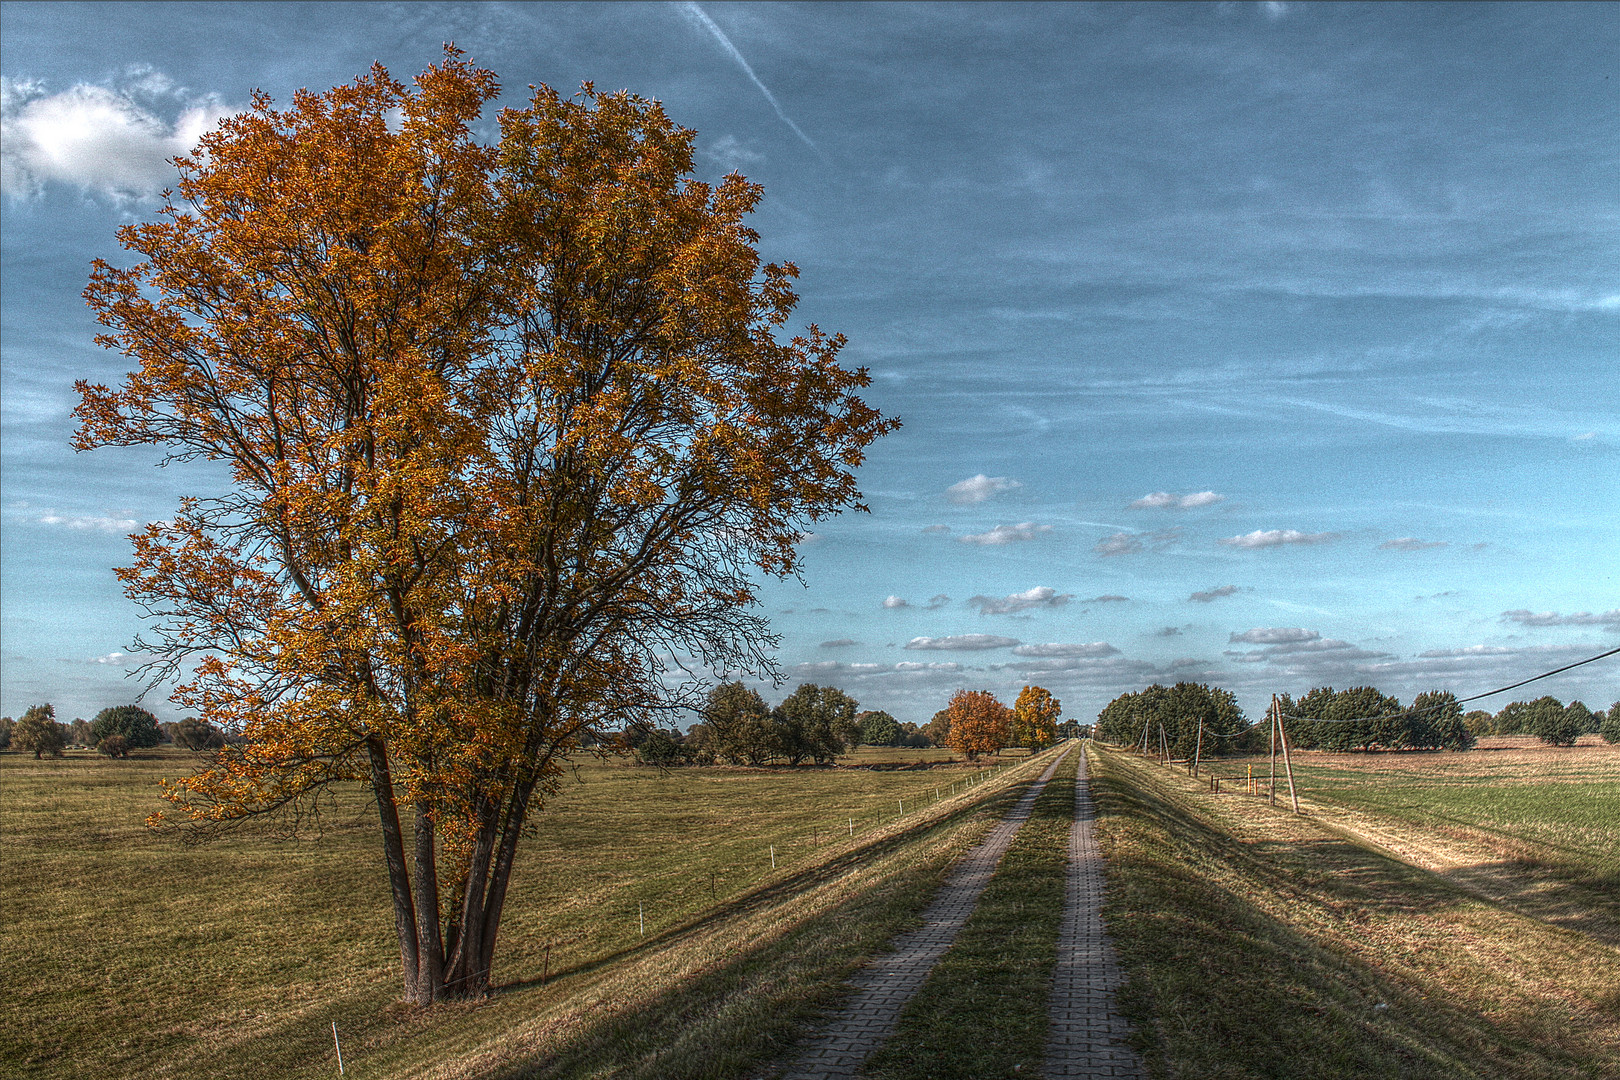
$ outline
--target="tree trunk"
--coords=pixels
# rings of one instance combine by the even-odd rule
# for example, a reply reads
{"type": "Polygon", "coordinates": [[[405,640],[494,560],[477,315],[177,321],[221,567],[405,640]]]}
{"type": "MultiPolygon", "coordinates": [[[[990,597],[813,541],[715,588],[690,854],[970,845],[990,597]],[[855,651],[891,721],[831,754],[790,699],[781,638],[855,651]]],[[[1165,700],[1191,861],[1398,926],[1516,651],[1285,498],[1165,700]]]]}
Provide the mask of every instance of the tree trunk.
{"type": "Polygon", "coordinates": [[[419,945],[417,982],[414,1000],[419,1004],[429,1004],[445,997],[444,949],[440,926],[439,897],[435,845],[436,837],[428,806],[424,801],[416,804],[414,867],[414,892],[416,919],[416,934],[419,945]]]}
{"type": "Polygon", "coordinates": [[[404,849],[402,833],[388,763],[386,746],[376,737],[366,740],[371,769],[371,782],[381,821],[385,859],[388,867],[398,940],[400,948],[405,998],[417,1000],[417,977],[419,966],[419,949],[416,931],[416,919],[404,849]]]}

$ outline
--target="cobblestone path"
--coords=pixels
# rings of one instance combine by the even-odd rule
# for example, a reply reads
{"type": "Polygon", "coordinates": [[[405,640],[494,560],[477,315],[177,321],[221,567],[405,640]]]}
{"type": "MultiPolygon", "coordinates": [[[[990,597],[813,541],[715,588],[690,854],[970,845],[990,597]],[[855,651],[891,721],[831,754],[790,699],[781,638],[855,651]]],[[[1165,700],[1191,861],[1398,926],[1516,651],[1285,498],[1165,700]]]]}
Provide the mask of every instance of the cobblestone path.
{"type": "Polygon", "coordinates": [[[1138,1078],[1147,1076],[1138,1055],[1123,1042],[1130,1029],[1117,1012],[1114,998],[1122,978],[1100,914],[1104,885],[1103,862],[1093,831],[1094,807],[1089,791],[1086,755],[1082,750],[1075,790],[1075,814],[1070,836],[1070,854],[1064,918],[1059,931],[1057,962],[1050,1004],[1050,1026],[1044,1073],[1047,1078],[1138,1078]]]}
{"type": "Polygon", "coordinates": [[[924,915],[924,925],[895,939],[893,953],[874,958],[851,982],[857,992],[847,1006],[810,1045],[789,1070],[783,1080],[824,1080],[858,1076],[862,1062],[892,1034],[900,1011],[956,937],[1019,828],[1029,817],[1036,798],[1067,755],[1068,749],[1047,768],[989,835],[957,863],[924,915]]]}

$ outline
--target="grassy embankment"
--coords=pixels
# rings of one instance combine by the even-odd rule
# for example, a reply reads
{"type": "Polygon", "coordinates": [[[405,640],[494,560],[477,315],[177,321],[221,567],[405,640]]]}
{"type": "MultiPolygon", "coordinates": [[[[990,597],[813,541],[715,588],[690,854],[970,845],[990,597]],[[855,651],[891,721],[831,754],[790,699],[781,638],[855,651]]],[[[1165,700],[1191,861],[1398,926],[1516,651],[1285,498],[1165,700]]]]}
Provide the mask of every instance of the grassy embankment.
{"type": "MultiPolygon", "coordinates": [[[[982,836],[1040,764],[1015,760],[982,783],[978,768],[945,765],[922,770],[658,770],[584,761],[545,811],[520,857],[496,955],[497,993],[484,1002],[419,1010],[397,1004],[397,956],[373,816],[359,790],[343,793],[317,836],[288,841],[261,829],[199,848],[140,824],[158,804],[155,781],[191,767],[189,754],[165,751],[123,762],[74,755],[54,762],[0,754],[0,900],[7,917],[0,943],[0,1060],[23,1077],[325,1077],[334,1070],[330,1023],[338,1022],[349,1077],[563,1076],[736,1076],[779,1056],[822,1012],[837,1005],[846,974],[916,917],[954,857],[982,836]]],[[[901,751],[887,756],[903,763],[932,756],[901,751]]]]}
{"type": "Polygon", "coordinates": [[[1056,958],[1057,936],[1064,908],[1069,836],[1079,753],[1071,753],[1042,792],[955,942],[904,1009],[895,1036],[869,1060],[864,1074],[874,1080],[997,1080],[1039,1076],[1048,1032],[1048,1001],[1056,958]]]}
{"type": "MultiPolygon", "coordinates": [[[[1399,779],[1377,773],[1398,764],[1388,756],[1351,760],[1304,755],[1295,763],[1307,817],[1244,795],[1210,796],[1201,780],[1124,753],[1104,751],[1093,758],[1092,776],[1109,879],[1108,921],[1128,976],[1120,1000],[1155,1075],[1182,1077],[1608,1077],[1620,1059],[1620,951],[1600,937],[1489,896],[1449,871],[1447,876],[1389,855],[1393,834],[1422,847],[1426,830],[1443,819],[1473,834],[1490,829],[1509,830],[1561,888],[1586,889],[1613,876],[1620,843],[1620,760],[1593,757],[1583,766],[1550,755],[1505,774],[1483,754],[1402,756],[1399,779]]],[[[1511,877],[1515,866],[1497,858],[1493,871],[1511,877]]]]}

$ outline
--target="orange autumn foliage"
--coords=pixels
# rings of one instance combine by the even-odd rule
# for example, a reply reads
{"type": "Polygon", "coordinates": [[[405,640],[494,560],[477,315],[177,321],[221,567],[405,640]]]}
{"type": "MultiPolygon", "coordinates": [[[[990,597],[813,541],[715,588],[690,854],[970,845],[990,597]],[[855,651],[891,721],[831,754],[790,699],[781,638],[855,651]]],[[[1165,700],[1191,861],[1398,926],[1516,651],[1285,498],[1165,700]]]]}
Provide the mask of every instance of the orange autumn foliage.
{"type": "Polygon", "coordinates": [[[1011,732],[1012,712],[987,691],[958,690],[951,698],[946,709],[949,719],[948,745],[952,750],[965,755],[969,761],[976,761],[981,754],[997,752],[1007,745],[1011,732]]]}
{"type": "Polygon", "coordinates": [[[484,145],[471,132],[499,85],[453,49],[407,88],[379,66],[349,86],[298,94],[284,112],[261,94],[178,162],[182,180],[158,219],[118,231],[136,265],[96,264],[85,296],[108,331],[97,340],[139,362],[116,389],[81,381],[76,447],[150,444],[229,467],[226,491],[184,499],[176,515],[135,535],[135,562],[117,573],[150,620],[159,673],[184,676],[174,698],[206,723],[247,736],[200,774],[169,783],[166,820],[213,826],[309,802],[335,781],[364,780],[377,798],[407,996],[420,1002],[487,992],[497,929],[518,844],[573,748],[662,708],[699,701],[702,686],[673,679],[682,656],[716,667],[770,673],[773,636],[753,606],[752,569],[791,575],[810,522],[861,504],[853,473],[867,444],[896,426],[855,396],[869,377],[837,362],[844,340],[811,327],[789,338],[794,266],[761,263],[746,221],[762,190],[735,173],[714,186],[690,179],[694,133],[670,122],[657,102],[585,88],[570,100],[541,85],[524,108],[502,110],[498,143],[484,145]]]}
{"type": "Polygon", "coordinates": [[[1061,713],[1061,702],[1048,691],[1038,686],[1025,685],[1013,705],[1013,731],[1011,745],[1024,746],[1037,751],[1053,745],[1058,741],[1057,723],[1061,713]]]}

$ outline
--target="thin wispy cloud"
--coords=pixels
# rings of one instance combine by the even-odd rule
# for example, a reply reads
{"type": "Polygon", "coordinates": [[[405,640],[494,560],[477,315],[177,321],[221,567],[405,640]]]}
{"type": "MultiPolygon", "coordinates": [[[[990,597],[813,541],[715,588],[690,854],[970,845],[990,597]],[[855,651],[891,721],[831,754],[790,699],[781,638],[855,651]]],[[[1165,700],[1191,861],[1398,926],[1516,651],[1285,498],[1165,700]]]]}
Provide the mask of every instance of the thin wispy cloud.
{"type": "Polygon", "coordinates": [[[1034,539],[1038,534],[1049,533],[1053,530],[1051,525],[1041,525],[1031,522],[1023,522],[1015,525],[997,525],[986,533],[965,535],[959,538],[960,542],[979,545],[997,546],[1034,539]]]}
{"type": "Polygon", "coordinates": [[[1502,612],[1501,621],[1534,627],[1577,626],[1604,626],[1608,628],[1620,628],[1620,609],[1599,613],[1583,611],[1563,615],[1557,612],[1532,612],[1528,608],[1502,612]]]}
{"type": "Polygon", "coordinates": [[[1239,589],[1236,585],[1226,585],[1205,591],[1194,591],[1188,598],[1190,602],[1209,603],[1221,598],[1238,593],[1239,589]]]}
{"type": "Polygon", "coordinates": [[[1130,509],[1192,509],[1211,505],[1223,501],[1226,497],[1213,491],[1207,490],[1200,492],[1184,495],[1161,491],[1151,493],[1131,503],[1130,509]]]}
{"type": "Polygon", "coordinates": [[[977,607],[983,615],[1016,613],[1035,608],[1052,608],[1064,606],[1073,598],[1073,594],[1059,594],[1053,587],[1040,586],[999,598],[976,594],[966,602],[971,606],[977,607]]]}
{"type": "Polygon", "coordinates": [[[760,91],[783,122],[808,146],[820,154],[820,149],[787,114],[775,96],[757,75],[747,61],[729,38],[696,2],[688,2],[681,5],[684,11],[708,30],[760,91]]]}
{"type": "Polygon", "coordinates": [[[1250,549],[1267,548],[1288,545],[1313,545],[1331,542],[1338,535],[1332,532],[1306,533],[1292,529],[1285,530],[1256,530],[1250,533],[1223,539],[1219,542],[1224,545],[1250,549]]]}
{"type": "Polygon", "coordinates": [[[1118,655],[1119,650],[1107,642],[1093,642],[1089,643],[1052,643],[1020,645],[1013,650],[1015,655],[1042,658],[1104,657],[1118,655]]]}
{"type": "Polygon", "coordinates": [[[1379,550],[1391,550],[1407,552],[1446,547],[1449,543],[1442,541],[1425,541],[1419,538],[1411,537],[1403,537],[1384,542],[1379,545],[1379,550]]]}
{"type": "Polygon", "coordinates": [[[995,635],[979,634],[969,634],[940,637],[919,637],[911,639],[903,648],[912,650],[976,651],[1012,647],[1022,644],[1018,639],[995,635]]]}

